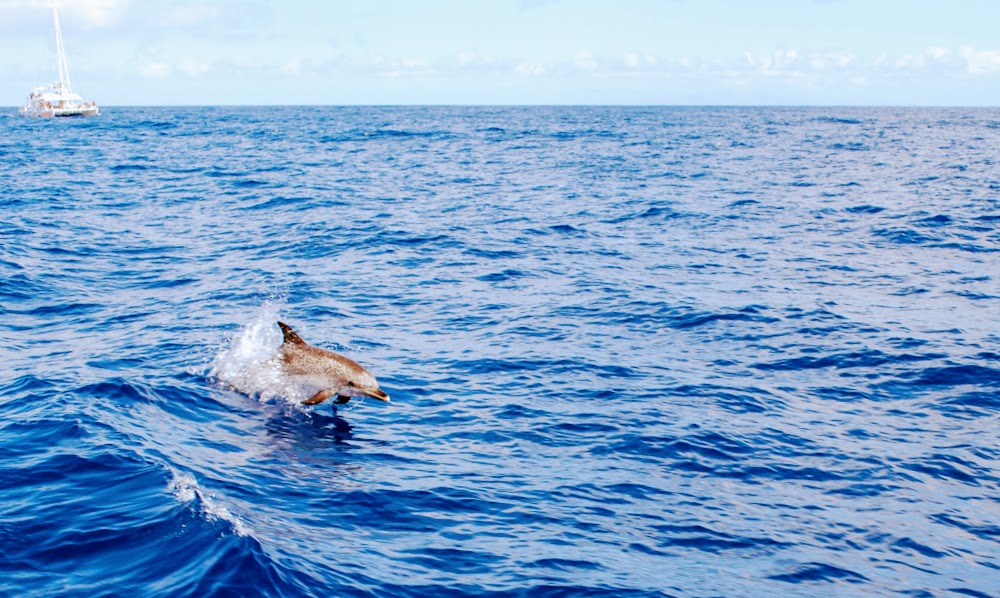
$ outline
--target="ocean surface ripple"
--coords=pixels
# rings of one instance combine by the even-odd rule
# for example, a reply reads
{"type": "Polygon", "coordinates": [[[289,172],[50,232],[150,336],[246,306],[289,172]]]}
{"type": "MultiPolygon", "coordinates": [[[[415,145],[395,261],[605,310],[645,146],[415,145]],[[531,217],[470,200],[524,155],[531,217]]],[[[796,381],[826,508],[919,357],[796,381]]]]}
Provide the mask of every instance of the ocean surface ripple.
{"type": "Polygon", "coordinates": [[[974,596],[1000,596],[1000,111],[991,109],[274,107],[270,108],[110,108],[98,119],[51,122],[0,114],[0,360],[0,596],[98,596],[974,596]],[[345,353],[373,371],[393,400],[302,407],[302,393],[269,360],[280,342],[279,317],[311,343],[345,353]]]}

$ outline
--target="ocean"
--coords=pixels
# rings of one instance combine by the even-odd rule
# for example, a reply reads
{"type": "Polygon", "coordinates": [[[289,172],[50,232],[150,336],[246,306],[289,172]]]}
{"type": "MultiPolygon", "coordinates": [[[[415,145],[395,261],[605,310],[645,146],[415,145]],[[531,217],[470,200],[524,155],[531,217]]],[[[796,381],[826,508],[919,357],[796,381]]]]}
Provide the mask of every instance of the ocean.
{"type": "Polygon", "coordinates": [[[686,107],[107,107],[96,120],[34,120],[0,112],[0,595],[16,597],[175,596],[374,597],[999,596],[1000,572],[1000,109],[686,107]],[[288,322],[308,342],[349,356],[373,372],[393,402],[357,398],[346,405],[301,406],[305,392],[268,365],[282,339],[276,321],[288,322]]]}

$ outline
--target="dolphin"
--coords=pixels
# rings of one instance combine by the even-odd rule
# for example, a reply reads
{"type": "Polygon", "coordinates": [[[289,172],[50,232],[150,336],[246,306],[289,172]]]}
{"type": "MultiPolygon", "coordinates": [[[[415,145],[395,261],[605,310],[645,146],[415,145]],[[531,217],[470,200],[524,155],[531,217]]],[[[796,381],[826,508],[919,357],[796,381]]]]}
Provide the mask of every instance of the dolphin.
{"type": "Polygon", "coordinates": [[[370,397],[389,402],[389,396],[381,390],[375,377],[359,364],[348,358],[337,353],[308,345],[304,340],[285,323],[277,322],[283,333],[284,340],[278,352],[285,374],[305,384],[321,388],[313,396],[302,403],[308,405],[320,404],[336,394],[335,404],[346,404],[352,397],[370,397]]]}

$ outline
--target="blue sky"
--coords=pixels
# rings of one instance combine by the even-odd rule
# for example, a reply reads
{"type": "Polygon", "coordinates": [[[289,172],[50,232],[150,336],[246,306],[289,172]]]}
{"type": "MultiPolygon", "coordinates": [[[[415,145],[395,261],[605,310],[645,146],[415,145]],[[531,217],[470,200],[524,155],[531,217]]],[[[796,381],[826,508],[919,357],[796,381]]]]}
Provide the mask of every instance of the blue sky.
{"type": "MultiPolygon", "coordinates": [[[[74,89],[103,105],[326,104],[619,104],[1000,105],[1000,0],[201,0],[73,0],[59,3],[74,89]]],[[[57,78],[49,0],[0,0],[0,105],[19,105],[30,88],[57,78]]]]}

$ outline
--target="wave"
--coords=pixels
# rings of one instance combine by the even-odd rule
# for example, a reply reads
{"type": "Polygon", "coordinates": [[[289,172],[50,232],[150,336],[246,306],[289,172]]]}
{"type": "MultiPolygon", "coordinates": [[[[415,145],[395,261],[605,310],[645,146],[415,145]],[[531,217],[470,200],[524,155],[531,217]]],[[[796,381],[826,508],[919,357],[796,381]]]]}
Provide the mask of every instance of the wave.
{"type": "Polygon", "coordinates": [[[199,485],[192,474],[173,471],[172,476],[167,488],[179,502],[190,505],[205,517],[207,522],[222,521],[229,525],[234,533],[239,536],[252,536],[252,531],[243,519],[233,514],[224,504],[224,499],[215,491],[206,491],[199,485]]]}
{"type": "Polygon", "coordinates": [[[996,595],[996,419],[1000,384],[995,309],[999,127],[991,110],[588,107],[235,107],[231,108],[116,108],[85,124],[4,120],[0,165],[0,356],[8,373],[0,388],[0,594],[190,596],[641,596],[831,594],[996,595]],[[284,316],[315,330],[330,327],[382,363],[395,401],[384,409],[302,408],[309,391],[287,380],[275,358],[284,316]]]}

